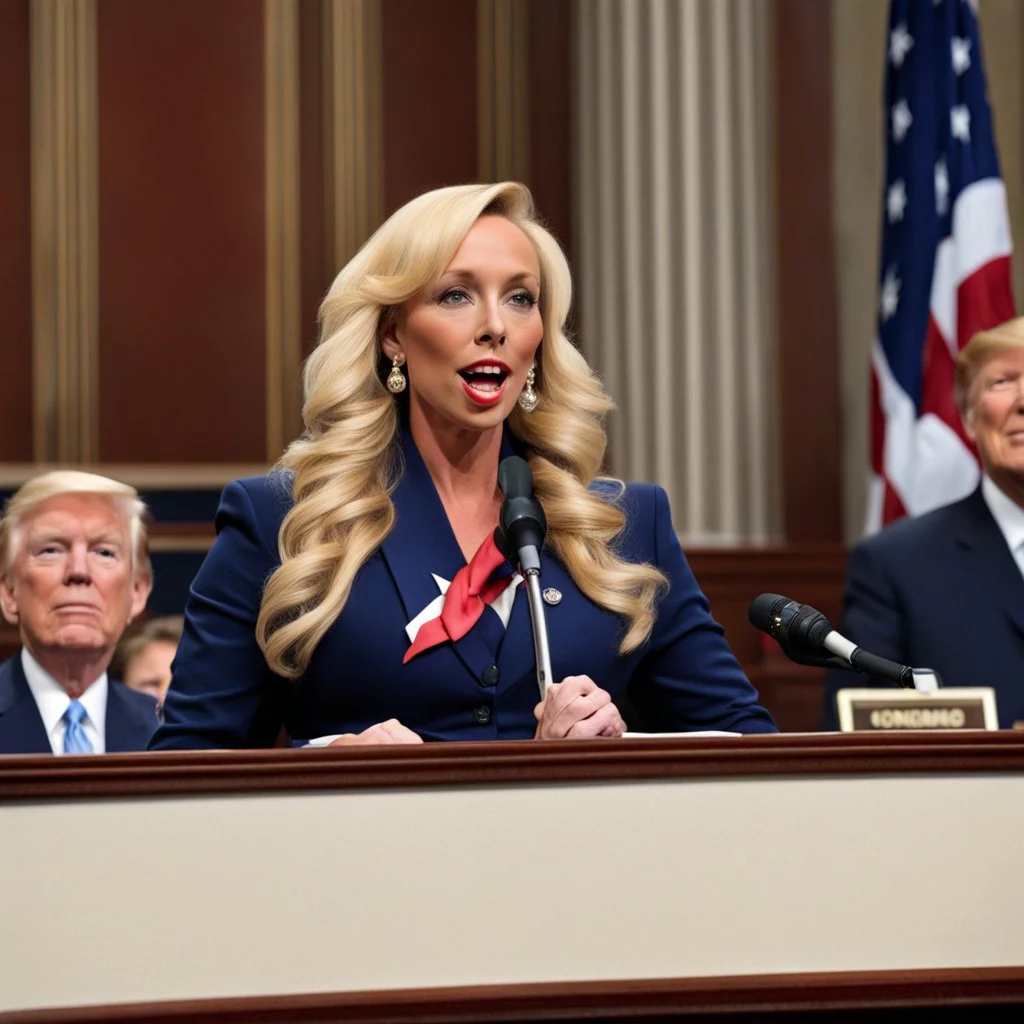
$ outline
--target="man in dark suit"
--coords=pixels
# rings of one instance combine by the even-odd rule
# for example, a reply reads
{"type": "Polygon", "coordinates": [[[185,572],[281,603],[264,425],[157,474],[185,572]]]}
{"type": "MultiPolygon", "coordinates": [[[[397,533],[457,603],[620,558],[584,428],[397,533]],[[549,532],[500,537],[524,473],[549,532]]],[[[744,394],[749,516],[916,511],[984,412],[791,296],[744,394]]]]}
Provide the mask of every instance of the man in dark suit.
{"type": "Polygon", "coordinates": [[[0,753],[94,753],[144,750],[158,723],[154,699],[107,678],[107,669],[117,643],[127,624],[144,609],[152,585],[143,518],[145,508],[133,488],[102,476],[72,471],[42,474],[26,483],[8,502],[0,526],[0,609],[8,622],[18,626],[23,648],[0,666],[0,753]]]}
{"type": "MultiPolygon", "coordinates": [[[[867,650],[905,664],[934,669],[945,686],[990,686],[995,689],[1000,728],[1008,728],[1024,719],[1024,317],[976,335],[958,355],[954,395],[967,434],[975,444],[982,467],[981,485],[968,497],[918,517],[900,521],[857,544],[847,570],[843,633],[867,650]]],[[[870,677],[834,671],[827,681],[825,728],[836,728],[836,691],[843,686],[892,685],[870,677]]]]}

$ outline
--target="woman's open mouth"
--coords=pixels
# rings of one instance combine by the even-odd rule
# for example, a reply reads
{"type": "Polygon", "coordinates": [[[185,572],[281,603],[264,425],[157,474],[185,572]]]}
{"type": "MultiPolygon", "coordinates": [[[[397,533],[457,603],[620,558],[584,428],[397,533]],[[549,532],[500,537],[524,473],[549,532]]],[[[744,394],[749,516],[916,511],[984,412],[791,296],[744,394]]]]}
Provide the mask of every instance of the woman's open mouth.
{"type": "Polygon", "coordinates": [[[469,398],[479,405],[491,405],[500,400],[504,392],[509,373],[507,368],[494,364],[476,364],[459,371],[463,384],[463,388],[469,398]]]}

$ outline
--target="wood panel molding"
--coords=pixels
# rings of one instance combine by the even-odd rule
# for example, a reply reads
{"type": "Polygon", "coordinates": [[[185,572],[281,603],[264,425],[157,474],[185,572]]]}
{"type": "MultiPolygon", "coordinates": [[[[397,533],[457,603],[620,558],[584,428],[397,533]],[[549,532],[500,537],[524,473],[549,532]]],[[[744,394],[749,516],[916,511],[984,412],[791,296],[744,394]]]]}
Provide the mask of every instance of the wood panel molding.
{"type": "Polygon", "coordinates": [[[840,428],[838,310],[833,232],[832,47],[832,4],[811,0],[779,0],[771,6],[774,23],[776,284],[779,346],[777,377],[781,444],[784,539],[791,543],[839,542],[843,539],[840,428]]]}
{"type": "Polygon", "coordinates": [[[0,490],[15,489],[36,476],[49,471],[72,468],[107,476],[129,484],[141,490],[179,490],[220,488],[235,479],[265,474],[271,467],[271,463],[189,464],[69,462],[0,463],[0,490]]]}
{"type": "Polygon", "coordinates": [[[527,181],[530,176],[530,136],[529,59],[530,9],[529,0],[477,0],[478,176],[483,183],[508,180],[527,181]]]}
{"type": "Polygon", "coordinates": [[[619,740],[459,742],[402,747],[354,747],[244,751],[199,751],[52,757],[12,755],[0,759],[0,801],[141,797],[191,794],[362,790],[378,788],[560,783],[580,781],[871,774],[1024,772],[1024,732],[963,732],[948,733],[767,735],[686,739],[655,737],[619,740]]]}
{"type": "Polygon", "coordinates": [[[266,348],[267,460],[274,463],[288,442],[301,431],[301,397],[300,368],[302,349],[300,200],[300,135],[299,0],[265,0],[265,55],[266,263],[266,348]]]}
{"type": "Polygon", "coordinates": [[[204,553],[210,550],[215,539],[212,528],[205,528],[201,530],[190,530],[183,528],[192,524],[172,524],[177,528],[152,530],[149,535],[149,549],[151,553],[163,552],[174,553],[204,553]]]}
{"type": "Polygon", "coordinates": [[[942,1020],[973,1020],[984,1006],[985,1020],[998,1020],[997,1009],[1024,1006],[1024,970],[1020,967],[727,976],[700,978],[538,983],[511,985],[448,987],[183,1001],[25,1011],[0,1014],[1,1024],[98,1024],[112,1021],[122,1024],[290,1024],[295,1021],[358,1024],[474,1024],[486,1021],[516,1022],[557,1021],[564,1023],[600,1019],[662,1021],[713,1016],[714,1020],[759,1019],[752,1015],[771,1013],[773,1019],[804,1019],[812,1011],[880,1011],[901,1018],[899,1011],[927,1008],[943,1013],[942,1020]]]}
{"type": "Polygon", "coordinates": [[[324,73],[324,147],[326,166],[327,267],[331,276],[347,263],[384,219],[383,182],[384,170],[382,108],[382,37],[380,0],[327,0],[323,7],[324,73]]]}
{"type": "Polygon", "coordinates": [[[98,361],[99,300],[98,255],[98,117],[96,35],[96,0],[81,0],[73,4],[57,0],[32,0],[30,9],[33,336],[34,456],[38,460],[88,461],[97,457],[99,424],[98,361]]]}

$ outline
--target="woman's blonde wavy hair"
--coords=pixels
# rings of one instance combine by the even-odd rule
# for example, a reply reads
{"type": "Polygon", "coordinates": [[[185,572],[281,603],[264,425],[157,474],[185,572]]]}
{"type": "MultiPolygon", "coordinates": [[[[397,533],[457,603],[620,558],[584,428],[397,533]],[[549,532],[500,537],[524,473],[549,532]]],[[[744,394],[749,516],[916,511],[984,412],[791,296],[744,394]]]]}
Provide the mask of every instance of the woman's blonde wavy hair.
{"type": "Polygon", "coordinates": [[[396,399],[383,384],[390,366],[381,349],[381,338],[403,303],[438,281],[478,217],[487,214],[503,215],[522,229],[535,247],[541,268],[540,307],[545,332],[536,356],[538,405],[529,415],[516,406],[509,419],[510,429],[524,445],[548,524],[546,545],[561,560],[584,595],[626,621],[620,652],[632,652],[651,635],[658,593],[668,584],[663,574],[652,565],[628,563],[616,555],[612,543],[626,523],[622,509],[587,489],[600,470],[606,447],[603,419],[613,405],[602,385],[563,331],[571,300],[571,273],[556,239],[537,221],[530,192],[520,183],[447,187],[417,197],[392,215],[337,276],[320,308],[320,342],[305,364],[303,417],[307,433],[289,446],[278,467],[292,474],[293,505],[279,529],[280,566],[266,582],[256,634],[270,668],[286,677],[302,676],[319,642],[344,608],[357,573],[394,527],[395,511],[390,497],[402,468],[395,444],[399,421],[396,399]]]}

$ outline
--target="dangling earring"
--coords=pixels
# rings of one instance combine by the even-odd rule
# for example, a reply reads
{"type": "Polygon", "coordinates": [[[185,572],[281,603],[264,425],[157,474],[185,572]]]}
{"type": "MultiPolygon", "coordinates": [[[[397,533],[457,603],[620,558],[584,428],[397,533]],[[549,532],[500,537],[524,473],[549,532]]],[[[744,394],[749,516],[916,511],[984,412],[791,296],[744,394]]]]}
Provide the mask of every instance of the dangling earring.
{"type": "Polygon", "coordinates": [[[393,358],[393,365],[386,379],[386,384],[390,392],[394,394],[398,394],[405,390],[407,384],[407,380],[400,368],[405,363],[405,356],[401,353],[397,353],[393,358]]]}
{"type": "Polygon", "coordinates": [[[535,409],[538,403],[538,396],[535,386],[535,365],[531,365],[527,375],[525,385],[518,399],[518,404],[525,412],[530,413],[535,409]]]}

